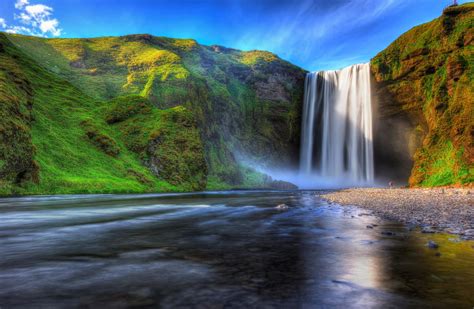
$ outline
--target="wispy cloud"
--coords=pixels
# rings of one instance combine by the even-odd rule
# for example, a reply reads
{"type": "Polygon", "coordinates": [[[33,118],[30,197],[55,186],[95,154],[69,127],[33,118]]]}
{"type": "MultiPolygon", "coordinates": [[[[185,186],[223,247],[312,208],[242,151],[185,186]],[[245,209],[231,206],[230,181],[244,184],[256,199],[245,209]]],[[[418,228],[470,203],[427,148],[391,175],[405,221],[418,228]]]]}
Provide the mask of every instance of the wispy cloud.
{"type": "Polygon", "coordinates": [[[20,9],[29,4],[28,0],[17,0],[15,4],[15,8],[18,9],[20,9]]]}
{"type": "MultiPolygon", "coordinates": [[[[258,48],[273,51],[287,59],[299,58],[303,63],[312,63],[311,57],[319,57],[317,63],[326,67],[322,62],[325,56],[334,55],[334,49],[340,49],[345,45],[343,40],[356,31],[360,31],[372,23],[383,18],[386,14],[407,4],[410,0],[361,0],[357,1],[345,0],[339,0],[330,2],[309,0],[295,2],[291,7],[282,7],[280,11],[272,11],[273,23],[260,26],[238,38],[236,47],[246,49],[258,48]]],[[[241,11],[247,12],[250,10],[242,7],[241,11]]]]}
{"type": "Polygon", "coordinates": [[[53,15],[53,8],[43,4],[30,4],[29,0],[17,0],[14,6],[16,10],[14,17],[15,24],[10,25],[6,23],[5,18],[0,18],[0,28],[9,33],[18,33],[44,37],[48,37],[51,36],[56,37],[61,35],[62,30],[59,26],[59,21],[53,15]]]}

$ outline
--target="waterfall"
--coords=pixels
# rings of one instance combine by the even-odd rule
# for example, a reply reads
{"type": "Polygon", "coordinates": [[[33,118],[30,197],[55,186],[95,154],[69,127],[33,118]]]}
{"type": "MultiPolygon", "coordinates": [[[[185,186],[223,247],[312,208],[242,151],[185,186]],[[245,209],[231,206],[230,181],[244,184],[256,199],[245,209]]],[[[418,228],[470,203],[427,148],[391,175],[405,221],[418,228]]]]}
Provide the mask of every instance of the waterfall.
{"type": "Polygon", "coordinates": [[[353,184],[370,184],[374,177],[372,126],[372,111],[370,81],[370,64],[359,64],[337,71],[326,71],[307,74],[305,82],[305,91],[302,124],[302,134],[300,158],[300,174],[306,178],[321,177],[330,181],[340,181],[353,184]]]}

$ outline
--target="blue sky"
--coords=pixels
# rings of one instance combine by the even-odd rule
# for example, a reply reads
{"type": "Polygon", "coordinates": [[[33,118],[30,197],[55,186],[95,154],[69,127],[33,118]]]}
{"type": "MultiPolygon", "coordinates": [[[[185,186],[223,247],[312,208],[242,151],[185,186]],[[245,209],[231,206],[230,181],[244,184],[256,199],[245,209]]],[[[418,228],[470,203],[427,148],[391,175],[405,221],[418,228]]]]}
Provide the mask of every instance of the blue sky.
{"type": "MultiPolygon", "coordinates": [[[[308,70],[338,69],[354,63],[367,62],[400,35],[414,26],[431,20],[439,16],[443,8],[449,4],[451,0],[200,0],[11,0],[0,0],[0,30],[21,33],[53,37],[91,37],[142,33],[179,38],[193,38],[205,45],[217,44],[244,50],[260,49],[270,51],[308,70]]],[[[464,3],[470,1],[458,1],[464,3]]]]}

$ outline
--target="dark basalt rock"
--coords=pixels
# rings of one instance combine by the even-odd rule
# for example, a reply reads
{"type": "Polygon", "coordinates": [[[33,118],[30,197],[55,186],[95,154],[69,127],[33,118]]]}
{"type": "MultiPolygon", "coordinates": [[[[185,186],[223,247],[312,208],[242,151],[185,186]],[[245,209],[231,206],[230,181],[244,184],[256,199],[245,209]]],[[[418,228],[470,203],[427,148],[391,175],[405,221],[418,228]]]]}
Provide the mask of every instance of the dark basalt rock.
{"type": "Polygon", "coordinates": [[[431,240],[430,240],[427,245],[429,247],[427,248],[434,249],[438,249],[439,247],[439,245],[435,242],[431,240]]]}
{"type": "Polygon", "coordinates": [[[86,65],[84,61],[82,60],[76,60],[78,61],[74,61],[70,62],[70,66],[74,68],[78,68],[82,69],[86,68],[86,65]]]}

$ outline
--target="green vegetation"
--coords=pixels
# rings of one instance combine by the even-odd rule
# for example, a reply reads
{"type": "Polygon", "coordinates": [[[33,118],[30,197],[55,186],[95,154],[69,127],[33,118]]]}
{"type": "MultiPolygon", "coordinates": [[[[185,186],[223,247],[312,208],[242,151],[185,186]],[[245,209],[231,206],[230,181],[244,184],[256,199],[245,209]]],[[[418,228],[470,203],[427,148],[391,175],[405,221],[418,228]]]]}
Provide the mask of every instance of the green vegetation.
{"type": "Polygon", "coordinates": [[[414,156],[414,165],[410,179],[410,186],[436,186],[473,183],[474,179],[474,149],[473,140],[474,120],[474,45],[474,2],[459,6],[447,8],[441,17],[429,23],[416,27],[403,35],[372,60],[372,69],[379,87],[392,96],[391,106],[381,107],[387,109],[394,108],[412,120],[413,126],[412,135],[418,135],[421,128],[422,137],[414,156]]]}
{"type": "Polygon", "coordinates": [[[474,182],[474,170],[471,164],[470,171],[463,159],[464,148],[457,151],[449,140],[445,145],[444,149],[438,150],[433,153],[435,155],[424,153],[425,149],[420,150],[417,154],[422,156],[421,161],[418,166],[418,171],[421,173],[428,173],[428,177],[424,178],[422,184],[424,186],[441,186],[453,184],[453,180],[459,180],[460,185],[474,182]],[[460,166],[457,164],[463,164],[460,166]]]}
{"type": "Polygon", "coordinates": [[[105,134],[89,119],[88,119],[81,122],[80,125],[84,130],[87,137],[91,142],[101,150],[111,156],[116,157],[120,154],[120,149],[117,144],[112,138],[105,134]]]}
{"type": "Polygon", "coordinates": [[[21,183],[27,181],[34,182],[38,182],[38,165],[34,158],[36,151],[35,147],[32,142],[31,129],[32,116],[31,111],[33,100],[33,92],[32,87],[20,65],[16,63],[15,56],[7,53],[11,46],[0,41],[0,104],[2,107],[0,110],[0,194],[8,194],[14,192],[16,186],[21,183]]]}
{"type": "Polygon", "coordinates": [[[278,161],[285,163],[291,162],[297,149],[299,133],[293,122],[298,120],[303,90],[304,71],[267,52],[244,52],[218,47],[201,46],[194,41],[139,35],[85,39],[49,39],[0,33],[0,100],[9,109],[3,109],[0,124],[2,139],[0,143],[0,194],[108,193],[178,191],[262,186],[264,176],[240,165],[234,154],[243,153],[269,164],[278,161]],[[276,71],[278,78],[272,77],[276,71]],[[277,91],[269,91],[273,86],[277,91]]]}
{"type": "Polygon", "coordinates": [[[145,166],[147,166],[156,177],[163,179],[174,185],[181,186],[185,191],[202,190],[206,187],[207,166],[205,161],[203,147],[196,124],[195,120],[191,112],[181,106],[165,110],[154,109],[148,101],[140,97],[130,96],[132,97],[120,97],[112,102],[106,113],[108,122],[112,120],[127,148],[137,154],[145,166]]]}
{"type": "Polygon", "coordinates": [[[240,62],[241,62],[247,65],[252,65],[263,62],[272,62],[277,60],[278,58],[273,54],[269,52],[256,50],[256,51],[243,52],[241,57],[240,58],[240,62]]]}
{"type": "MultiPolygon", "coordinates": [[[[172,184],[166,177],[157,177],[144,163],[140,155],[128,147],[129,141],[122,139],[122,134],[106,122],[116,123],[136,116],[139,112],[150,113],[152,109],[148,100],[138,97],[133,97],[129,100],[116,99],[111,102],[96,100],[86,95],[68,82],[39,66],[11,44],[3,34],[0,37],[2,49],[1,57],[8,57],[7,61],[2,61],[1,99],[3,104],[10,104],[12,108],[2,109],[2,113],[10,113],[1,118],[2,134],[6,137],[1,139],[2,171],[0,194],[4,195],[9,194],[105,193],[173,191],[181,191],[204,188],[206,179],[175,179],[172,184]],[[133,103],[125,107],[117,102],[124,101],[133,103]],[[197,185],[191,186],[188,182],[196,180],[197,185]],[[18,79],[11,83],[6,77],[18,79]]],[[[184,136],[173,131],[186,132],[179,126],[190,125],[181,123],[179,117],[162,117],[166,120],[159,119],[154,112],[136,120],[151,123],[156,122],[158,126],[169,130],[162,134],[167,142],[165,146],[170,149],[178,143],[190,144],[201,143],[195,128],[192,143],[184,136]],[[169,132],[181,137],[175,139],[169,132]]],[[[180,112],[154,110],[158,114],[173,115],[180,112]]],[[[202,150],[200,155],[202,165],[202,150]]],[[[175,174],[179,175],[179,168],[175,174]]]]}

